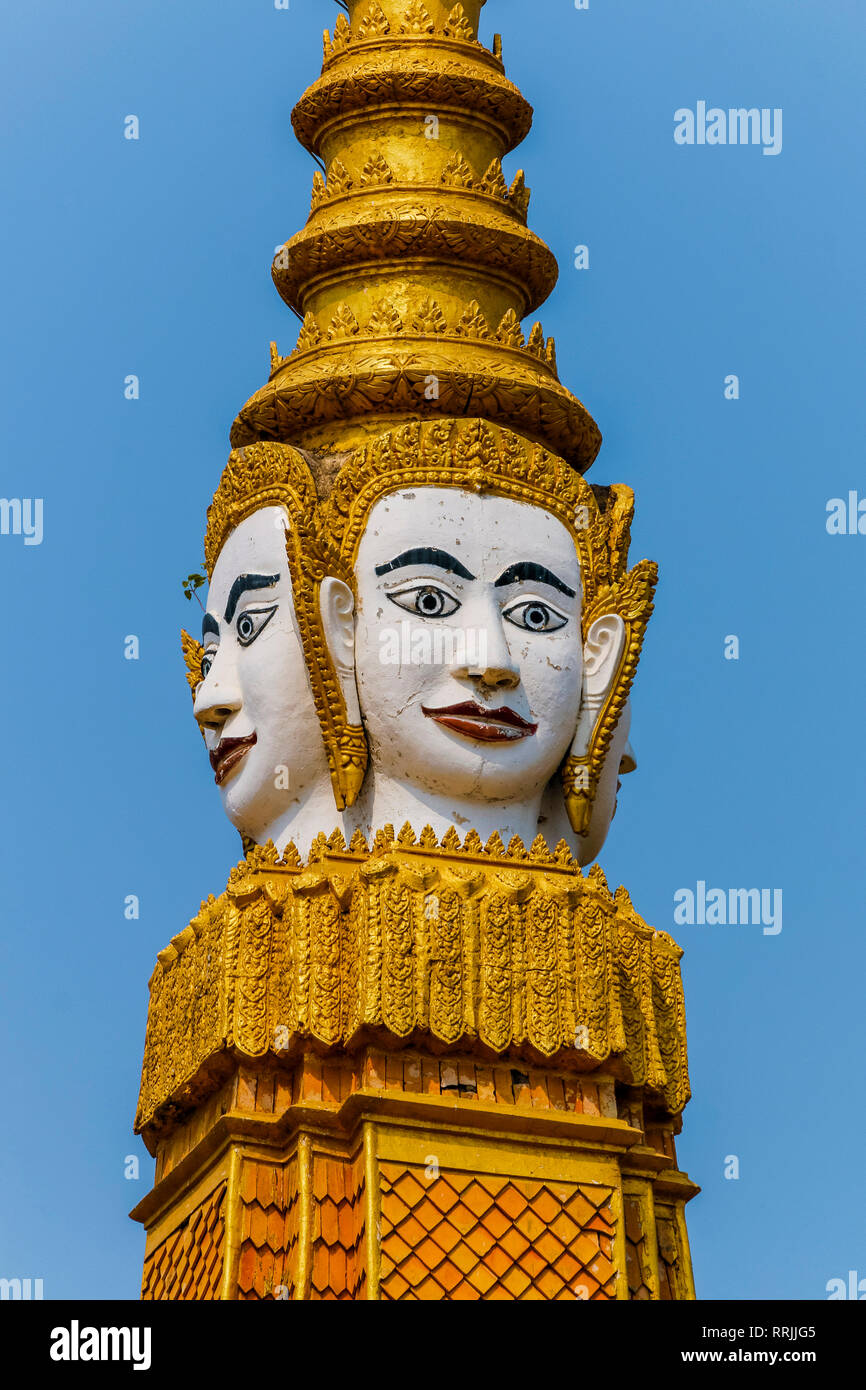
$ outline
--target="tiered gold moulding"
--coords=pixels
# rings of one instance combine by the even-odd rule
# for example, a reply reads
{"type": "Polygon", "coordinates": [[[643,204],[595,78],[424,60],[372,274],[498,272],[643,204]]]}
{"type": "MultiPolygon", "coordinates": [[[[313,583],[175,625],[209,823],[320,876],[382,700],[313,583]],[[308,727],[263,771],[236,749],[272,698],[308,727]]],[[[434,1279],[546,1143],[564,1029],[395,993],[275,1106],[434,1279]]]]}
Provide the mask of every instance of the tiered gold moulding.
{"type": "Polygon", "coordinates": [[[305,866],[291,847],[280,861],[272,846],[254,849],[232,873],[228,885],[161,954],[153,976],[137,1129],[157,1161],[155,1187],[132,1214],[148,1228],[142,1297],[150,1299],[686,1299],[694,1297],[684,1206],[698,1190],[677,1167],[674,1139],[689,1092],[679,947],[641,921],[623,888],[611,895],[600,868],[583,875],[564,844],[552,854],[540,838],[531,848],[448,832],[440,845],[429,828],[418,839],[408,826],[396,837],[388,826],[372,845],[319,837],[305,866]]]}
{"type": "Polygon", "coordinates": [[[586,409],[558,380],[554,343],[537,323],[526,340],[520,322],[542,304],[557,282],[557,262],[548,247],[527,227],[529,196],[522,171],[508,185],[501,159],[523,140],[531,125],[532,109],[504,73],[499,39],[489,51],[477,39],[481,0],[452,5],[433,0],[349,0],[350,19],[341,14],[333,34],[326,33],[322,75],[299,100],[292,117],[296,137],[324,166],[314,174],[311,212],[306,226],[277,253],[272,274],[280,295],[303,319],[297,346],[284,358],[272,344],[270,380],[243,408],[232,429],[233,447],[270,439],[339,453],[400,422],[435,415],[486,417],[552,449],[582,472],[597,455],[602,437],[586,409]]]}

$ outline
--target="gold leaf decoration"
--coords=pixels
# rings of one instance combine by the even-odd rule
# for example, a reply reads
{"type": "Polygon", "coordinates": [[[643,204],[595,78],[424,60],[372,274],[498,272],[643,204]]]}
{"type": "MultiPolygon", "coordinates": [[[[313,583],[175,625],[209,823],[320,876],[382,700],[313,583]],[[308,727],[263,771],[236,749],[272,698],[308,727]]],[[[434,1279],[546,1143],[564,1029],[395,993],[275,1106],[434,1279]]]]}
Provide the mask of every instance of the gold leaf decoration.
{"type": "Polygon", "coordinates": [[[412,320],[412,330],[422,335],[438,335],[447,333],[447,323],[439,305],[434,299],[425,299],[419,306],[412,320]]]}
{"type": "Polygon", "coordinates": [[[323,63],[326,64],[333,58],[333,46],[331,38],[330,30],[326,28],[323,34],[323,63]]]}
{"type": "Polygon", "coordinates": [[[489,838],[485,847],[485,853],[493,857],[503,857],[505,854],[505,847],[501,838],[498,832],[494,832],[489,838]]]}
{"type": "Polygon", "coordinates": [[[451,825],[442,839],[441,846],[443,850],[452,852],[460,850],[460,840],[455,828],[451,825]]]}
{"type": "Polygon", "coordinates": [[[613,897],[599,869],[583,877],[561,844],[553,857],[536,842],[529,856],[516,838],[506,856],[490,837],[496,858],[486,866],[471,835],[460,849],[457,832],[447,832],[451,848],[394,843],[392,826],[377,835],[377,859],[347,864],[339,836],[317,836],[306,869],[291,845],[279,860],[274,845],[251,846],[220,897],[203,903],[197,917],[161,951],[151,981],[145,1054],[136,1130],[184,1120],[176,1102],[215,1093],[224,1078],[216,1056],[265,1057],[288,1027],[294,1047],[344,1045],[359,1029],[374,1028],[401,1046],[413,1031],[422,1050],[445,1043],[490,1062],[490,1050],[504,1058],[528,1046],[560,1067],[597,1070],[609,1080],[611,1060],[622,1057],[631,1088],[644,1088],[651,1103],[677,1115],[690,1097],[680,950],[666,933],[652,931],[621,887],[613,897]]]}
{"type": "Polygon", "coordinates": [[[429,823],[423,828],[419,842],[421,847],[427,849],[438,849],[439,845],[438,838],[429,823]]]}
{"type": "Polygon", "coordinates": [[[476,179],[472,169],[466,160],[458,151],[454,151],[450,157],[442,172],[441,181],[448,186],[468,188],[473,188],[476,184],[476,179]]]}
{"type": "Polygon", "coordinates": [[[371,0],[370,8],[358,24],[356,31],[356,37],[358,41],[362,41],[390,34],[390,24],[383,10],[376,0],[371,0]]]}
{"type": "Polygon", "coordinates": [[[539,863],[551,863],[551,856],[549,848],[543,835],[539,833],[534,840],[530,848],[529,855],[532,862],[539,863]]]}
{"type": "Polygon", "coordinates": [[[467,306],[455,329],[455,333],[459,336],[475,339],[490,339],[491,335],[490,326],[477,301],[473,299],[467,306]]]}
{"type": "Polygon", "coordinates": [[[327,189],[324,177],[321,171],[317,169],[314,173],[313,178],[311,197],[311,212],[316,210],[321,203],[327,198],[327,189]]]}
{"type": "Polygon", "coordinates": [[[413,846],[416,842],[416,838],[415,833],[409,821],[406,821],[402,827],[397,838],[397,843],[402,846],[413,846]]]}
{"type": "Polygon", "coordinates": [[[525,347],[525,341],[520,322],[514,309],[509,309],[501,321],[496,334],[497,340],[505,346],[510,347],[525,347]]]}
{"type": "Polygon", "coordinates": [[[201,643],[184,630],[182,630],[181,637],[182,651],[187,673],[187,680],[194,699],[196,690],[202,679],[201,664],[204,649],[201,643]]]}
{"type": "Polygon", "coordinates": [[[520,170],[516,175],[508,192],[508,200],[525,222],[527,220],[530,201],[531,191],[525,184],[524,170],[520,170]]]}
{"type": "Polygon", "coordinates": [[[351,43],[352,37],[351,28],[348,19],[344,14],[340,14],[336,22],[333,35],[333,51],[336,53],[347,47],[351,43]]]}
{"type": "Polygon", "coordinates": [[[543,330],[540,322],[536,322],[532,329],[526,345],[528,350],[541,360],[545,360],[545,339],[543,330]]]}
{"type": "Polygon", "coordinates": [[[595,888],[604,894],[609,896],[609,887],[604,872],[598,863],[594,863],[588,873],[587,878],[588,882],[595,888]]]}
{"type": "Polygon", "coordinates": [[[473,829],[466,836],[463,847],[465,853],[472,854],[479,854],[483,853],[483,843],[477,831],[473,829]]]}
{"type": "Polygon", "coordinates": [[[380,153],[367,161],[362,171],[360,182],[361,187],[385,185],[393,183],[393,173],[387,162],[380,153]]]}
{"type": "Polygon", "coordinates": [[[385,852],[390,849],[394,842],[395,837],[393,825],[388,824],[376,832],[374,839],[371,854],[377,855],[385,852]]]}
{"type": "Polygon", "coordinates": [[[271,341],[269,345],[270,359],[270,367],[271,375],[280,366],[283,359],[281,358],[275,341],[271,341]]]}
{"type": "Polygon", "coordinates": [[[556,374],[558,375],[555,338],[551,336],[547,338],[546,351],[546,358],[548,363],[556,374]]]}
{"type": "Polygon", "coordinates": [[[475,41],[475,34],[472,26],[468,19],[463,5],[458,3],[454,7],[449,14],[445,24],[444,31],[445,35],[469,42],[475,41]]]}
{"type": "Polygon", "coordinates": [[[377,306],[365,329],[369,336],[390,336],[402,333],[403,329],[402,319],[394,306],[388,300],[383,300],[377,306]]]}
{"type": "Polygon", "coordinates": [[[308,311],[304,318],[296,345],[295,352],[300,353],[319,345],[322,340],[322,334],[315,316],[312,312],[308,311]]]}
{"type": "Polygon", "coordinates": [[[323,832],[319,832],[314,838],[310,849],[309,860],[310,866],[320,862],[324,859],[328,849],[327,838],[323,832]]]}
{"type": "Polygon", "coordinates": [[[326,337],[330,341],[353,336],[359,334],[359,325],[354,313],[348,304],[342,303],[337,308],[329,324],[326,337]]]}
{"type": "Polygon", "coordinates": [[[631,525],[634,518],[635,507],[633,490],[626,485],[612,484],[609,488],[608,502],[605,513],[608,524],[609,546],[611,566],[611,577],[615,584],[626,574],[631,535],[631,525]]]}
{"type": "Polygon", "coordinates": [[[481,182],[481,190],[504,200],[508,198],[508,187],[503,173],[501,161],[495,157],[491,162],[481,182]]]}
{"type": "Polygon", "coordinates": [[[339,158],[335,158],[330,165],[327,176],[327,194],[331,197],[350,191],[354,185],[354,181],[347,168],[339,158]]]}
{"type": "Polygon", "coordinates": [[[435,26],[427,9],[421,0],[410,0],[404,21],[401,27],[401,32],[405,34],[432,34],[435,30],[435,26]]]}
{"type": "Polygon", "coordinates": [[[353,854],[360,855],[362,854],[366,856],[369,852],[366,840],[360,829],[356,829],[351,838],[349,845],[349,851],[353,854]]]}

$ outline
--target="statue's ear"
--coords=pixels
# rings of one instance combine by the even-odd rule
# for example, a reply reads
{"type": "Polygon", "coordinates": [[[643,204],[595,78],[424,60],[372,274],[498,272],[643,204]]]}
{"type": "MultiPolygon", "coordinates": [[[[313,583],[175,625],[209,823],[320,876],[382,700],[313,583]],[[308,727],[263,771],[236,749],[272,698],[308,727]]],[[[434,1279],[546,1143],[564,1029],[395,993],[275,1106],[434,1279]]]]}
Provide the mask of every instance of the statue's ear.
{"type": "Polygon", "coordinates": [[[595,754],[602,718],[621,670],[627,637],[625,622],[616,612],[606,612],[592,620],[586,634],[583,650],[583,676],[581,705],[576,734],[562,773],[569,819],[575,832],[585,837],[589,835],[592,813],[603,763],[595,754]]]}
{"type": "Polygon", "coordinates": [[[571,757],[587,764],[601,714],[607,704],[620,670],[626,643],[626,627],[622,618],[615,611],[601,614],[591,622],[584,641],[583,654],[583,675],[581,705],[577,728],[571,751],[571,757]]]}
{"type": "Polygon", "coordinates": [[[619,615],[612,612],[597,617],[591,624],[585,638],[583,656],[584,663],[582,704],[592,704],[597,710],[612,688],[619,667],[625,644],[625,624],[619,615]]]}
{"type": "Polygon", "coordinates": [[[331,662],[338,680],[345,707],[347,721],[350,725],[361,726],[361,716],[355,677],[354,597],[350,586],[339,578],[328,576],[321,581],[319,589],[319,604],[322,629],[331,662]]]}
{"type": "Polygon", "coordinates": [[[593,607],[588,614],[584,648],[584,672],[582,702],[577,730],[571,752],[564,761],[561,773],[567,811],[574,832],[586,838],[589,833],[593,803],[605,761],[631,689],[647,624],[653,610],[653,598],[658,572],[655,563],[643,560],[597,596],[593,607]]]}

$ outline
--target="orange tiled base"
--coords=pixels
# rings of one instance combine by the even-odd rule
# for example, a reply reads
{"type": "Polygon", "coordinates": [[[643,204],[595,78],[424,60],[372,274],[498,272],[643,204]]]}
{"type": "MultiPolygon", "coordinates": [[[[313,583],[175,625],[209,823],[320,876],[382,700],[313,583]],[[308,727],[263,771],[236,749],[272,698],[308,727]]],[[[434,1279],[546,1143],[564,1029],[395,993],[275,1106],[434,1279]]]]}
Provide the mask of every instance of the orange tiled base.
{"type": "Polygon", "coordinates": [[[429,1181],[424,1170],[385,1163],[381,1170],[381,1298],[399,1300],[562,1300],[615,1298],[615,1268],[612,1261],[614,1228],[609,1189],[565,1184],[546,1184],[514,1178],[445,1173],[429,1181]]]}
{"type": "Polygon", "coordinates": [[[605,1129],[607,1148],[584,1136],[562,1150],[550,1147],[559,1116],[589,1117],[588,1124],[618,1123],[617,1108],[633,1130],[642,1113],[636,1094],[602,1075],[573,1076],[413,1054],[382,1054],[370,1049],[353,1059],[306,1057],[292,1068],[241,1068],[207,1104],[157,1140],[157,1185],[141,1217],[151,1229],[142,1292],[144,1299],[277,1299],[410,1301],[676,1299],[690,1297],[687,1248],[680,1210],[693,1191],[667,1203],[647,1196],[657,1176],[689,1185],[676,1170],[672,1121],[646,1120],[641,1160],[611,1157],[611,1137],[605,1129]],[[613,1179],[538,1177],[532,1172],[532,1135],[538,1129],[540,1152],[563,1153],[563,1163],[614,1163],[613,1179]],[[211,1192],[184,1220],[172,1220],[171,1193],[187,1201],[198,1180],[211,1192]],[[214,1163],[232,1147],[238,1157],[235,1191],[214,1180],[214,1163]],[[472,1137],[465,1163],[434,1157],[459,1134],[472,1137]],[[372,1126],[375,1155],[371,1171],[358,1127],[372,1126]],[[392,1155],[383,1136],[392,1144],[414,1144],[420,1159],[392,1155]],[[297,1136],[309,1135],[305,1190],[297,1136]],[[490,1114],[499,1107],[514,1139],[503,1138],[490,1114]],[[433,1105],[428,1128],[420,1126],[413,1105],[433,1105]],[[356,1123],[345,1123],[347,1102],[357,1104],[356,1123]],[[377,1229],[372,1246],[367,1226],[374,1209],[377,1229]],[[209,1150],[214,1159],[196,1167],[198,1155],[209,1150]],[[221,1150],[214,1139],[222,1126],[227,1138],[221,1150]],[[483,1170],[472,1169],[476,1151],[483,1170]]]}
{"type": "Polygon", "coordinates": [[[225,1187],[224,1183],[145,1260],[141,1299],[157,1301],[166,1300],[198,1301],[216,1299],[219,1295],[223,1264],[225,1226],[224,1221],[225,1187]]]}

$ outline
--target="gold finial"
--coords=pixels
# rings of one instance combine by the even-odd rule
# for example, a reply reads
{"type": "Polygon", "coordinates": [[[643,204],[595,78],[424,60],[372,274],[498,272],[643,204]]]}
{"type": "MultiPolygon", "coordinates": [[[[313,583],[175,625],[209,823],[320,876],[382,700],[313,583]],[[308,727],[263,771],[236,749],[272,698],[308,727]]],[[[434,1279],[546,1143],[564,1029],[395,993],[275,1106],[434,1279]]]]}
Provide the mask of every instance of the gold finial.
{"type": "Polygon", "coordinates": [[[529,193],[522,170],[508,183],[501,161],[525,138],[533,110],[503,72],[500,42],[490,50],[477,37],[483,0],[350,0],[325,39],[323,73],[300,99],[292,115],[296,136],[328,171],[314,174],[311,209],[306,226],[279,251],[271,272],[280,295],[304,320],[295,351],[274,361],[269,382],[242,408],[231,434],[235,448],[264,439],[341,454],[362,445],[365,438],[420,418],[481,415],[545,446],[583,472],[600,448],[600,433],[584,407],[558,380],[554,353],[539,324],[526,340],[521,324],[552,292],[558,272],[553,252],[527,227],[529,193]]]}

